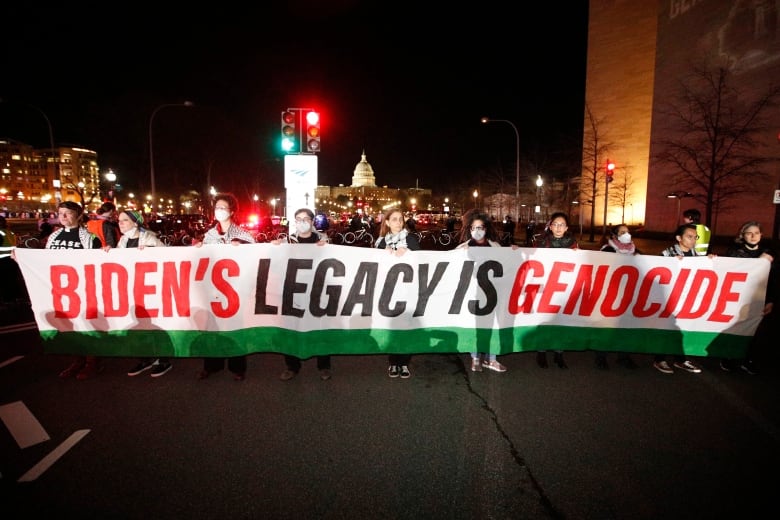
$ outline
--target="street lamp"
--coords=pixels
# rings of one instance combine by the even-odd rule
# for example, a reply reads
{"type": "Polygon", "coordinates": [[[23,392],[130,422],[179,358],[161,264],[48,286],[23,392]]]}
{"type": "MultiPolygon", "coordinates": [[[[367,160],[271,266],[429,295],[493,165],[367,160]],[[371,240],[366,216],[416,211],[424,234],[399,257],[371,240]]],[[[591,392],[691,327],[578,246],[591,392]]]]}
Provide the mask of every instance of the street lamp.
{"type": "Polygon", "coordinates": [[[476,210],[477,206],[478,190],[477,192],[476,188],[473,193],[474,201],[474,207],[476,210]]]}
{"type": "Polygon", "coordinates": [[[520,142],[518,129],[511,121],[504,119],[491,119],[487,117],[481,117],[481,123],[498,122],[503,122],[509,124],[515,132],[516,142],[516,182],[515,205],[515,215],[519,220],[519,206],[520,174],[520,165],[519,161],[520,155],[520,142]]]}
{"type": "Polygon", "coordinates": [[[109,183],[109,188],[108,197],[110,201],[115,203],[114,192],[115,188],[115,184],[117,177],[115,173],[110,169],[104,176],[109,183]]]}
{"type": "Polygon", "coordinates": [[[681,212],[681,198],[690,198],[694,196],[692,193],[679,191],[677,192],[671,192],[666,195],[667,198],[672,199],[677,199],[677,214],[676,221],[679,226],[681,212]]]}
{"type": "Polygon", "coordinates": [[[182,103],[164,104],[157,107],[152,113],[150,117],[148,134],[149,132],[149,148],[150,170],[150,184],[152,200],[155,200],[156,193],[153,151],[153,123],[155,115],[163,108],[177,106],[192,107],[193,103],[189,101],[186,101],[182,103]]]}
{"type": "MultiPolygon", "coordinates": [[[[58,203],[61,201],[62,196],[60,184],[59,169],[59,159],[57,156],[54,144],[52,125],[46,113],[40,108],[34,105],[23,103],[22,104],[35,110],[43,117],[47,124],[52,161],[54,166],[53,179],[53,185],[55,189],[55,197],[58,203]]],[[[6,101],[2,98],[0,98],[0,104],[6,101]]]]}
{"type": "Polygon", "coordinates": [[[535,182],[537,189],[537,204],[535,210],[536,213],[541,213],[541,192],[543,184],[543,180],[540,175],[537,175],[537,179],[535,182]]]}

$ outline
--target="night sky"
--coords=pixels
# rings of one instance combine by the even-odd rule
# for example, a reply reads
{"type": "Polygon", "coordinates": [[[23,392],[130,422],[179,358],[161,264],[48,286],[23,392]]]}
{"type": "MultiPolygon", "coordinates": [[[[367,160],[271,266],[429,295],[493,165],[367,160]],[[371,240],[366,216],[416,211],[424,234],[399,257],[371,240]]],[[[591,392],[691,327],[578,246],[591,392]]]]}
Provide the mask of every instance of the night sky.
{"type": "Polygon", "coordinates": [[[160,104],[193,101],[193,108],[171,107],[160,110],[154,118],[153,139],[157,190],[200,189],[207,182],[240,195],[257,191],[264,197],[283,186],[279,147],[280,112],[287,107],[314,107],[322,112],[322,150],[319,154],[319,184],[348,184],[364,149],[381,185],[441,189],[480,183],[502,174],[514,182],[515,134],[505,123],[480,124],[481,116],[511,120],[519,129],[523,171],[528,163],[552,170],[564,155],[579,154],[583,119],[587,24],[587,1],[525,3],[504,11],[495,3],[465,11],[419,12],[396,1],[381,9],[362,1],[315,2],[304,0],[281,8],[229,9],[225,3],[210,6],[218,12],[178,11],[123,11],[115,6],[89,10],[70,7],[5,7],[0,90],[0,138],[9,138],[48,148],[47,123],[30,105],[38,107],[49,117],[57,144],[79,146],[97,151],[101,172],[113,168],[125,189],[143,191],[149,187],[149,119],[160,104]]]}

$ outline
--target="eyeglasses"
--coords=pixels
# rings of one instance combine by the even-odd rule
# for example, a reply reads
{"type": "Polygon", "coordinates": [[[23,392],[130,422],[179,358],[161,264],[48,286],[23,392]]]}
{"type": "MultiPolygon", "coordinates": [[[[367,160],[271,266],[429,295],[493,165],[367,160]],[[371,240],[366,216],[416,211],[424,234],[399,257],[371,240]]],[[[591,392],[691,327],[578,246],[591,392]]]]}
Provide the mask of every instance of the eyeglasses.
{"type": "Polygon", "coordinates": [[[485,229],[485,227],[481,226],[472,226],[471,229],[473,231],[479,231],[477,230],[484,231],[485,229]]]}

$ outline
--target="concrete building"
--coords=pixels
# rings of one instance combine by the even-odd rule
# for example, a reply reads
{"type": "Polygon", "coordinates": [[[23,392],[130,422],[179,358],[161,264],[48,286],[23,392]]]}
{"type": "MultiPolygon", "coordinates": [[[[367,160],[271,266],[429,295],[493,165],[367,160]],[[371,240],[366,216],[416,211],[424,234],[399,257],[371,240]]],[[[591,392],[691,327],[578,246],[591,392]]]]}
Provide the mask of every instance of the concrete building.
{"type": "MultiPolygon", "coordinates": [[[[693,206],[705,214],[706,184],[695,185],[685,173],[660,159],[664,140],[680,124],[668,107],[680,98],[680,84],[691,77],[695,66],[710,68],[725,67],[734,94],[726,102],[743,107],[753,102],[780,80],[780,3],[774,0],[659,0],[655,2],[639,2],[632,0],[591,0],[589,4],[589,26],[586,83],[585,146],[592,135],[587,109],[597,121],[604,149],[598,158],[600,163],[609,159],[616,164],[615,185],[628,175],[629,182],[623,202],[610,200],[606,211],[606,222],[644,223],[650,231],[669,232],[679,223],[680,211],[693,206]]],[[[780,176],[776,164],[764,170],[764,174],[751,180],[747,190],[726,198],[713,208],[713,221],[707,223],[717,235],[733,235],[743,221],[754,219],[764,223],[766,235],[777,235],[777,212],[773,197],[780,176]]],[[[776,159],[780,154],[776,112],[770,115],[776,123],[759,137],[753,149],[766,157],[776,159]]],[[[604,223],[605,181],[602,170],[594,202],[594,222],[598,228],[604,223]]],[[[582,198],[580,206],[587,227],[591,213],[588,200],[582,198]]]]}

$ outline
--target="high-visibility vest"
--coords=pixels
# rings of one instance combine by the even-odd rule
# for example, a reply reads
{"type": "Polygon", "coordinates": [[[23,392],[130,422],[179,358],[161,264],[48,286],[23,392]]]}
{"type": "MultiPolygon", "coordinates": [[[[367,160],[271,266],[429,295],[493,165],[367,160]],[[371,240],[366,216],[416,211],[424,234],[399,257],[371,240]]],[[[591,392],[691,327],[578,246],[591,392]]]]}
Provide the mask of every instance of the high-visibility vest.
{"type": "MultiPolygon", "coordinates": [[[[104,247],[107,245],[106,240],[104,234],[104,223],[107,220],[98,218],[96,219],[92,219],[87,222],[86,226],[89,231],[100,238],[102,246],[104,247]]],[[[116,234],[115,237],[116,238],[115,243],[118,241],[118,234],[116,234]]]]}

